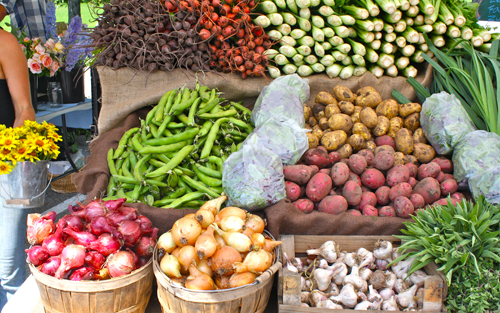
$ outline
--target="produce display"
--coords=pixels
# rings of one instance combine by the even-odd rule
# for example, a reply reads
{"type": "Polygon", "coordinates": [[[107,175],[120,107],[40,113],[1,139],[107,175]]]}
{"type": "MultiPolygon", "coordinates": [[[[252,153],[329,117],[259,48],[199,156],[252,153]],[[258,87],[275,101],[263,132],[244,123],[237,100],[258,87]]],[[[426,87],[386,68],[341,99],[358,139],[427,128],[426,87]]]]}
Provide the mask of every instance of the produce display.
{"type": "Polygon", "coordinates": [[[374,310],[397,311],[422,310],[424,298],[424,284],[427,274],[422,270],[417,270],[412,273],[408,272],[413,259],[404,260],[391,265],[392,260],[401,258],[397,248],[390,241],[380,240],[375,243],[374,247],[360,248],[355,252],[341,251],[341,247],[332,240],[323,243],[319,248],[307,250],[308,258],[304,260],[299,258],[289,259],[285,253],[283,256],[285,261],[284,268],[301,275],[301,306],[334,309],[374,310]]]}
{"type": "Polygon", "coordinates": [[[286,182],[286,196],[301,212],[310,213],[314,210],[336,215],[346,212],[356,216],[409,217],[417,211],[427,209],[429,205],[447,204],[445,197],[450,196],[450,201],[455,204],[465,197],[457,191],[458,185],[452,174],[453,166],[451,160],[444,158],[435,158],[431,162],[418,166],[413,163],[398,163],[394,150],[391,146],[385,145],[376,148],[374,152],[366,149],[352,155],[348,158],[342,158],[338,152],[329,153],[322,147],[307,150],[303,158],[304,164],[285,166],[283,170],[286,182]]]}
{"type": "Polygon", "coordinates": [[[141,120],[141,126],[130,129],[124,134],[115,151],[112,147],[108,152],[108,164],[111,176],[107,192],[108,198],[125,198],[130,202],[142,202],[155,207],[176,208],[194,207],[198,208],[204,203],[203,198],[207,197],[212,198],[220,196],[222,192],[222,166],[229,154],[238,150],[241,143],[253,129],[250,122],[251,111],[238,103],[225,101],[215,89],[211,90],[203,86],[198,86],[195,90],[185,88],[172,90],[166,93],[159,102],[148,114],[145,120],[141,120]]]}
{"type": "Polygon", "coordinates": [[[61,279],[67,279],[72,281],[93,280],[104,280],[122,276],[142,267],[147,264],[153,254],[158,231],[147,217],[138,214],[135,208],[124,206],[125,198],[111,201],[92,200],[87,206],[78,207],[69,205],[70,215],[66,215],[56,222],[56,213],[52,211],[43,216],[39,214],[28,214],[27,240],[32,246],[26,250],[30,263],[43,273],[61,279]]]}
{"type": "Polygon", "coordinates": [[[264,220],[258,216],[236,207],[230,207],[220,208],[228,197],[222,196],[204,203],[196,213],[188,215],[176,221],[171,230],[161,235],[158,242],[160,269],[170,278],[171,283],[192,290],[213,290],[234,288],[253,283],[258,276],[274,264],[275,260],[274,249],[282,243],[265,236],[264,232],[265,224],[264,220]]]}

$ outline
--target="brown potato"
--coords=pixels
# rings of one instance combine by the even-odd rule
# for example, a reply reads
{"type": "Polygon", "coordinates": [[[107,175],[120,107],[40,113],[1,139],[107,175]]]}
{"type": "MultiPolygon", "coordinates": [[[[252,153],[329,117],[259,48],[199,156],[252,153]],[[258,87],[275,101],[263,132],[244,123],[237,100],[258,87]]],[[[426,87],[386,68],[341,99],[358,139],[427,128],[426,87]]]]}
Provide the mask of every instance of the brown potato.
{"type": "Polygon", "coordinates": [[[406,155],[405,155],[401,152],[397,152],[394,154],[395,158],[395,165],[398,164],[403,165],[407,163],[407,160],[406,155]]]}
{"type": "Polygon", "coordinates": [[[311,130],[312,129],[310,125],[306,123],[304,128],[307,129],[311,130]]]}
{"type": "Polygon", "coordinates": [[[353,122],[353,124],[361,122],[360,121],[359,114],[360,113],[356,112],[352,114],[351,117],[351,118],[353,122]]]}
{"type": "Polygon", "coordinates": [[[415,130],[413,134],[414,143],[421,143],[426,144],[427,142],[427,140],[423,132],[423,129],[421,128],[419,128],[415,130]]]}
{"type": "Polygon", "coordinates": [[[377,115],[381,115],[385,116],[389,119],[398,116],[399,111],[399,107],[397,102],[393,99],[389,99],[382,102],[377,106],[376,111],[377,115]]]}
{"type": "Polygon", "coordinates": [[[377,114],[373,109],[369,107],[365,107],[360,113],[360,120],[366,127],[370,128],[374,128],[377,124],[378,123],[377,114]]]}
{"type": "Polygon", "coordinates": [[[406,117],[403,124],[404,127],[414,131],[420,127],[420,114],[418,113],[414,113],[406,117]]]}
{"type": "Polygon", "coordinates": [[[372,131],[373,135],[378,137],[379,136],[385,135],[389,130],[390,124],[390,122],[388,118],[384,116],[379,116],[377,117],[378,121],[377,125],[372,131]]]}
{"type": "Polygon", "coordinates": [[[305,122],[310,125],[309,126],[313,127],[318,124],[318,123],[315,117],[314,116],[310,116],[308,120],[305,122]]]}
{"type": "Polygon", "coordinates": [[[348,142],[354,150],[358,151],[364,149],[366,146],[366,142],[361,135],[357,134],[354,134],[349,137],[348,142]]]}
{"type": "Polygon", "coordinates": [[[331,116],[328,121],[328,122],[330,129],[335,130],[342,130],[347,133],[348,132],[352,129],[353,125],[352,121],[350,116],[345,114],[339,113],[341,114],[336,114],[331,116]]]}
{"type": "Polygon", "coordinates": [[[314,116],[318,121],[321,117],[325,117],[325,106],[321,104],[317,103],[314,103],[312,107],[311,108],[314,116]]]}
{"type": "Polygon", "coordinates": [[[341,111],[337,105],[333,104],[326,106],[325,111],[325,117],[329,118],[333,115],[336,114],[341,113],[341,111]]]}
{"type": "Polygon", "coordinates": [[[372,137],[369,130],[368,129],[363,123],[358,123],[360,122],[353,124],[352,132],[353,134],[357,134],[361,136],[365,141],[370,140],[372,137]]]}
{"type": "Polygon", "coordinates": [[[373,152],[377,146],[376,146],[375,142],[370,140],[371,141],[367,141],[366,144],[366,148],[364,149],[367,149],[373,152]]]}
{"type": "Polygon", "coordinates": [[[336,85],[333,89],[333,94],[338,101],[346,101],[353,102],[355,99],[355,97],[353,93],[348,87],[339,85],[336,85]]]}
{"type": "Polygon", "coordinates": [[[435,157],[435,151],[432,146],[426,144],[420,143],[416,143],[415,145],[414,143],[414,148],[413,155],[417,158],[419,162],[423,164],[428,163],[435,157]]]}
{"type": "Polygon", "coordinates": [[[390,137],[395,138],[396,134],[397,131],[402,128],[403,124],[403,119],[399,117],[394,117],[390,119],[390,125],[388,133],[387,133],[390,137]]]}
{"type": "Polygon", "coordinates": [[[316,148],[319,144],[320,141],[317,136],[316,136],[310,132],[306,133],[308,140],[309,145],[309,149],[314,148],[316,148]]]}
{"type": "Polygon", "coordinates": [[[414,148],[413,139],[413,135],[411,131],[409,129],[405,128],[400,128],[396,133],[395,141],[396,149],[396,150],[405,154],[410,154],[413,152],[414,148]]]}
{"type": "Polygon", "coordinates": [[[340,154],[341,159],[345,159],[349,158],[352,154],[353,153],[353,149],[351,145],[347,143],[340,148],[336,151],[340,154]]]}
{"type": "Polygon", "coordinates": [[[349,115],[353,114],[354,112],[354,106],[351,102],[345,101],[340,101],[338,104],[339,107],[342,113],[349,115]]]}
{"type": "Polygon", "coordinates": [[[406,104],[399,104],[399,116],[402,116],[400,117],[405,118],[410,115],[414,113],[420,113],[422,108],[420,104],[416,103],[408,103],[406,104]]]}
{"type": "Polygon", "coordinates": [[[319,103],[324,105],[326,106],[332,104],[337,104],[337,100],[333,97],[333,95],[327,92],[322,91],[320,92],[319,92],[315,99],[315,103],[319,103]]]}
{"type": "Polygon", "coordinates": [[[304,117],[306,122],[310,117],[312,113],[312,109],[310,107],[306,106],[304,106],[304,117]]]}
{"type": "Polygon", "coordinates": [[[317,125],[312,128],[312,132],[310,132],[318,138],[318,140],[320,140],[323,135],[323,130],[319,127],[321,126],[317,125]]]}
{"type": "Polygon", "coordinates": [[[418,160],[415,156],[410,154],[411,155],[406,155],[407,161],[407,163],[411,163],[416,165],[418,166],[421,164],[418,161],[418,160]]]}
{"type": "Polygon", "coordinates": [[[323,117],[318,120],[318,124],[321,129],[324,130],[329,128],[328,118],[324,117],[323,117]]]}
{"type": "Polygon", "coordinates": [[[380,94],[376,89],[370,86],[366,86],[359,89],[356,93],[357,94],[356,101],[356,105],[365,107],[369,107],[374,108],[382,102],[382,98],[380,94]]]}
{"type": "Polygon", "coordinates": [[[364,107],[358,106],[354,106],[354,113],[360,113],[361,111],[364,107]]]}
{"type": "Polygon", "coordinates": [[[337,130],[326,133],[324,133],[322,138],[321,139],[321,145],[325,147],[328,150],[332,151],[336,150],[346,143],[347,139],[347,135],[344,131],[340,130],[337,130]]]}

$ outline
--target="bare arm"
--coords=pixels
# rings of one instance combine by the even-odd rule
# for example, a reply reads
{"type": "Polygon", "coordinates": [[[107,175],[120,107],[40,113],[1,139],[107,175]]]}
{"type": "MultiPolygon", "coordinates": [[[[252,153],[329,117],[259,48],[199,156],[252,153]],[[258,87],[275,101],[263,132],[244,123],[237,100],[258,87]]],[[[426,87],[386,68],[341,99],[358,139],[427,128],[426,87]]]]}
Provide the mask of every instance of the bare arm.
{"type": "Polygon", "coordinates": [[[7,12],[4,6],[0,5],[0,22],[7,16],[7,12]]]}
{"type": "Polygon", "coordinates": [[[23,125],[25,120],[35,120],[36,116],[33,108],[31,102],[29,78],[27,63],[25,56],[16,38],[11,34],[0,29],[0,62],[3,73],[6,79],[10,94],[11,95],[15,111],[15,117],[14,127],[23,125]]]}

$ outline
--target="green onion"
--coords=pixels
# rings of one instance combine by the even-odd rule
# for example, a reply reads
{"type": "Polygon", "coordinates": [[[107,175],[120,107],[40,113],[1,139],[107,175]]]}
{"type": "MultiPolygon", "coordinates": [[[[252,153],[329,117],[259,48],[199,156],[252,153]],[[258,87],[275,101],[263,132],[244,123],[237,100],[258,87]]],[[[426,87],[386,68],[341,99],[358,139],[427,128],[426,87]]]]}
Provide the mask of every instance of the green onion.
{"type": "Polygon", "coordinates": [[[366,48],[367,52],[365,56],[365,60],[366,60],[370,63],[376,63],[378,61],[379,57],[378,53],[374,50],[370,48],[366,48]]]}
{"type": "Polygon", "coordinates": [[[322,0],[323,4],[327,5],[328,6],[334,7],[335,5],[335,1],[333,0],[322,0]]]}
{"type": "Polygon", "coordinates": [[[418,6],[418,5],[420,1],[421,0],[409,0],[410,4],[410,6],[418,6]]]}
{"type": "Polygon", "coordinates": [[[334,47],[327,41],[323,42],[321,44],[324,50],[327,51],[331,50],[334,47]]]}
{"type": "Polygon", "coordinates": [[[299,67],[306,64],[304,61],[298,61],[300,62],[296,62],[293,64],[297,67],[299,67]]]}
{"type": "Polygon", "coordinates": [[[351,50],[351,45],[347,43],[346,43],[339,45],[333,48],[336,50],[341,52],[345,54],[349,53],[351,50]]]}
{"type": "Polygon", "coordinates": [[[280,41],[283,35],[279,31],[275,30],[269,30],[271,31],[267,31],[267,35],[271,38],[278,41],[279,39],[280,41]]]}
{"type": "Polygon", "coordinates": [[[398,69],[395,65],[391,65],[390,67],[386,69],[385,74],[388,76],[392,77],[396,77],[398,74],[398,69]]]}
{"type": "Polygon", "coordinates": [[[423,56],[424,52],[425,51],[419,50],[421,51],[416,51],[411,57],[412,62],[421,63],[425,60],[423,56]]]}
{"type": "Polygon", "coordinates": [[[271,25],[271,21],[270,20],[267,16],[263,15],[259,15],[258,17],[253,20],[253,22],[257,25],[262,27],[265,28],[269,27],[271,25]]]}
{"type": "Polygon", "coordinates": [[[311,2],[311,7],[316,7],[320,5],[321,4],[321,0],[310,0],[311,2]]]}
{"type": "Polygon", "coordinates": [[[391,43],[395,41],[397,37],[398,36],[394,33],[386,33],[384,37],[384,40],[387,42],[391,43]]]}
{"type": "Polygon", "coordinates": [[[431,15],[434,13],[435,9],[433,5],[431,4],[429,0],[420,0],[418,4],[419,7],[422,13],[429,15],[431,15]]]}
{"type": "Polygon", "coordinates": [[[338,77],[340,73],[343,68],[341,65],[337,64],[334,64],[327,67],[326,68],[326,73],[330,78],[334,78],[338,77]]]}
{"type": "Polygon", "coordinates": [[[290,32],[290,36],[295,39],[297,40],[305,36],[307,33],[301,29],[294,29],[290,32]]]}
{"type": "Polygon", "coordinates": [[[265,51],[264,52],[263,54],[267,56],[268,59],[274,59],[274,58],[278,53],[279,55],[279,51],[278,51],[274,49],[269,49],[265,51]]]}
{"type": "Polygon", "coordinates": [[[414,66],[410,65],[408,67],[404,69],[403,74],[406,77],[416,77],[418,73],[418,71],[414,66]]]}
{"type": "Polygon", "coordinates": [[[276,64],[280,65],[284,65],[289,63],[289,62],[288,58],[284,55],[283,54],[279,54],[275,56],[274,60],[276,63],[276,64]]]}
{"type": "Polygon", "coordinates": [[[305,45],[311,47],[313,47],[315,42],[314,38],[310,36],[307,35],[297,40],[297,43],[300,45],[305,45]]]}
{"type": "Polygon", "coordinates": [[[372,49],[376,50],[380,49],[381,45],[381,41],[379,40],[375,40],[370,43],[368,43],[368,46],[372,49]]]}
{"type": "Polygon", "coordinates": [[[282,67],[283,72],[287,75],[290,75],[296,73],[297,71],[297,66],[293,64],[287,64],[282,67]]]}
{"type": "Polygon", "coordinates": [[[349,66],[344,67],[339,74],[339,77],[343,79],[347,79],[351,77],[352,77],[353,73],[355,67],[353,65],[349,65],[349,66]]]}
{"type": "Polygon", "coordinates": [[[405,11],[407,11],[410,7],[411,5],[409,1],[407,0],[401,0],[401,3],[400,10],[405,11]]]}
{"type": "Polygon", "coordinates": [[[336,60],[335,59],[332,55],[325,55],[320,61],[320,63],[327,67],[332,65],[334,64],[336,60]]]}
{"type": "Polygon", "coordinates": [[[323,5],[318,9],[318,13],[325,17],[331,16],[331,15],[335,14],[335,11],[329,6],[323,5]]]}
{"type": "Polygon", "coordinates": [[[325,70],[325,66],[323,64],[319,63],[315,63],[310,66],[313,70],[314,72],[319,73],[324,72],[325,70]]]}
{"type": "Polygon", "coordinates": [[[374,31],[380,32],[380,31],[384,30],[384,28],[385,24],[383,20],[378,18],[373,18],[372,21],[374,25],[374,31]]]}
{"type": "Polygon", "coordinates": [[[406,15],[409,17],[415,17],[419,14],[419,10],[418,6],[410,6],[410,8],[406,11],[406,15]]]}
{"type": "Polygon", "coordinates": [[[454,25],[450,25],[446,33],[449,37],[453,38],[457,38],[461,37],[461,33],[460,29],[456,26],[454,25]]]}
{"type": "Polygon", "coordinates": [[[349,15],[341,15],[339,16],[342,21],[342,24],[348,26],[354,25],[356,23],[356,19],[353,17],[349,15]]]}
{"type": "Polygon", "coordinates": [[[423,33],[419,33],[419,41],[418,43],[422,45],[423,44],[425,44],[425,39],[423,35],[423,33]]]}
{"type": "Polygon", "coordinates": [[[346,40],[351,46],[353,53],[356,54],[363,56],[366,55],[366,48],[364,45],[353,40],[348,38],[346,40]]]}
{"type": "Polygon", "coordinates": [[[328,41],[331,45],[335,47],[336,46],[343,44],[344,42],[342,38],[338,36],[336,36],[329,38],[328,41]]]}
{"type": "Polygon", "coordinates": [[[292,30],[290,25],[288,24],[280,24],[276,29],[285,36],[289,35],[291,31],[292,30]]]}
{"type": "Polygon", "coordinates": [[[405,47],[406,45],[406,38],[402,36],[398,36],[396,39],[396,45],[401,48],[405,47]]]}
{"type": "Polygon", "coordinates": [[[394,27],[395,31],[396,32],[400,32],[400,33],[405,31],[407,26],[406,22],[403,20],[401,20],[397,22],[394,27]]]}
{"type": "Polygon", "coordinates": [[[321,44],[317,42],[316,42],[314,46],[314,51],[316,55],[316,56],[321,57],[325,56],[325,51],[321,44]]]}
{"type": "Polygon", "coordinates": [[[384,74],[384,69],[379,66],[375,65],[370,65],[368,69],[375,77],[379,78],[383,76],[384,74]]]}
{"type": "Polygon", "coordinates": [[[368,11],[370,16],[374,17],[379,15],[380,14],[380,10],[377,4],[376,4],[371,0],[358,0],[357,3],[359,5],[368,11]]]}
{"type": "Polygon", "coordinates": [[[344,10],[355,18],[358,19],[367,19],[370,15],[368,11],[368,10],[354,6],[348,5],[344,5],[343,8],[344,10]]]}
{"type": "Polygon", "coordinates": [[[321,29],[314,26],[312,26],[312,36],[316,41],[323,42],[325,40],[325,36],[322,30],[321,29]]]}
{"type": "Polygon", "coordinates": [[[441,35],[446,33],[448,27],[447,27],[445,23],[441,22],[437,22],[432,25],[433,29],[432,33],[435,34],[441,35]]]}
{"type": "Polygon", "coordinates": [[[304,8],[299,10],[299,16],[302,18],[307,19],[309,20],[311,16],[311,12],[309,8],[304,8]]]}
{"type": "Polygon", "coordinates": [[[388,33],[392,33],[394,32],[394,28],[393,25],[386,23],[384,25],[384,32],[388,33]]]}
{"type": "Polygon", "coordinates": [[[312,54],[304,58],[304,61],[309,64],[314,64],[318,62],[318,58],[314,55],[313,56],[312,54]]]}
{"type": "Polygon", "coordinates": [[[351,56],[347,55],[341,62],[344,66],[351,65],[353,63],[352,58],[351,56]]]}
{"type": "Polygon", "coordinates": [[[443,36],[439,35],[432,35],[428,37],[432,40],[432,43],[437,47],[443,47],[445,44],[445,40],[443,36]]]}
{"type": "Polygon", "coordinates": [[[430,50],[429,50],[425,52],[425,56],[426,55],[431,58],[435,57],[434,56],[434,53],[430,50]]]}
{"type": "Polygon", "coordinates": [[[454,23],[454,17],[453,15],[444,3],[442,2],[439,8],[439,12],[438,19],[444,22],[445,22],[446,25],[450,25],[454,23]]]}
{"type": "Polygon", "coordinates": [[[282,24],[283,22],[283,18],[281,14],[277,13],[270,13],[272,14],[268,14],[267,16],[269,19],[272,25],[277,26],[282,24]]]}
{"type": "Polygon", "coordinates": [[[297,54],[297,50],[292,46],[288,45],[284,45],[279,48],[279,52],[289,58],[291,58],[295,55],[297,54]]]}
{"type": "Polygon", "coordinates": [[[348,55],[341,53],[343,52],[338,51],[335,51],[331,52],[331,54],[337,61],[342,62],[345,58],[348,55]]]}
{"type": "Polygon", "coordinates": [[[310,66],[306,65],[300,65],[297,71],[298,75],[302,77],[306,77],[314,73],[310,66]]]}
{"type": "Polygon", "coordinates": [[[382,43],[381,47],[381,51],[384,53],[388,54],[392,54],[393,50],[394,50],[394,46],[390,43],[386,42],[384,43],[382,43]]]}
{"type": "Polygon", "coordinates": [[[273,0],[277,7],[278,7],[282,10],[287,8],[286,1],[284,0],[273,0]]]}
{"type": "Polygon", "coordinates": [[[363,75],[363,74],[367,72],[367,71],[366,67],[362,66],[358,66],[354,68],[353,72],[353,76],[359,77],[363,75]]]}
{"type": "Polygon", "coordinates": [[[395,3],[389,0],[375,0],[375,1],[383,11],[389,14],[395,13],[396,9],[395,3]]]}
{"type": "Polygon", "coordinates": [[[385,69],[389,67],[394,64],[394,55],[381,53],[379,56],[379,59],[376,64],[385,69]]]}
{"type": "Polygon", "coordinates": [[[331,15],[327,17],[327,23],[332,26],[337,27],[342,25],[342,21],[340,17],[337,15],[331,15]]]}
{"type": "Polygon", "coordinates": [[[484,29],[474,29],[473,32],[474,36],[481,36],[483,38],[484,42],[486,42],[490,41],[492,37],[490,32],[488,30],[484,29]]]}
{"type": "Polygon", "coordinates": [[[265,13],[274,13],[278,12],[278,10],[276,4],[272,1],[263,1],[258,5],[258,9],[265,13]]]}
{"type": "Polygon", "coordinates": [[[298,14],[298,8],[295,2],[295,0],[286,0],[287,6],[290,11],[295,14],[298,14]]]}
{"type": "Polygon", "coordinates": [[[297,20],[293,14],[285,12],[281,12],[280,14],[282,15],[284,22],[285,23],[291,25],[289,26],[293,26],[297,24],[297,20]]]}
{"type": "Polygon", "coordinates": [[[462,39],[467,40],[468,40],[472,39],[473,35],[473,31],[468,27],[464,27],[462,28],[461,29],[462,39]]]}
{"type": "Polygon", "coordinates": [[[402,70],[407,67],[410,63],[410,59],[408,57],[400,56],[402,57],[398,57],[395,63],[395,66],[400,70],[402,70]]]}
{"type": "Polygon", "coordinates": [[[363,42],[368,43],[369,43],[375,40],[375,36],[374,33],[365,31],[354,26],[355,30],[356,29],[358,36],[363,42]]]}
{"type": "Polygon", "coordinates": [[[483,37],[479,36],[473,36],[471,39],[471,41],[474,47],[478,47],[484,44],[484,40],[483,37]]]}
{"type": "Polygon", "coordinates": [[[433,26],[431,25],[421,25],[419,26],[414,26],[413,28],[417,31],[423,33],[428,33],[433,31],[433,26]]]}
{"type": "Polygon", "coordinates": [[[492,47],[492,43],[487,43],[485,44],[484,44],[476,48],[478,50],[485,53],[489,53],[490,52],[492,47]]]}
{"type": "Polygon", "coordinates": [[[403,48],[402,48],[401,52],[404,56],[408,57],[414,54],[416,50],[416,49],[414,45],[407,45],[403,48]]]}
{"type": "Polygon", "coordinates": [[[407,26],[407,28],[403,33],[402,35],[406,38],[408,42],[413,43],[418,43],[420,39],[420,34],[411,27],[409,26],[407,26]]]}
{"type": "Polygon", "coordinates": [[[402,18],[402,13],[400,10],[396,10],[393,14],[381,14],[382,19],[386,22],[389,23],[394,24],[401,20],[402,18]]]}
{"type": "Polygon", "coordinates": [[[296,16],[299,26],[302,30],[307,31],[305,32],[311,31],[312,26],[309,20],[296,16]]]}
{"type": "Polygon", "coordinates": [[[356,54],[351,57],[353,63],[359,66],[363,66],[363,68],[366,64],[365,59],[360,55],[356,54]]]}
{"type": "Polygon", "coordinates": [[[296,54],[292,57],[292,60],[295,62],[293,63],[298,63],[302,61],[303,61],[304,57],[304,56],[298,53],[296,54]]]}
{"type": "Polygon", "coordinates": [[[403,20],[406,22],[407,26],[413,26],[414,24],[414,19],[410,17],[407,17],[403,20]]]}
{"type": "Polygon", "coordinates": [[[307,56],[311,54],[312,53],[312,49],[308,46],[304,45],[302,45],[297,48],[296,49],[298,53],[304,56],[307,56]]]}
{"type": "Polygon", "coordinates": [[[355,24],[362,29],[366,31],[374,31],[375,24],[370,20],[356,20],[355,24]]]}
{"type": "Polygon", "coordinates": [[[428,51],[429,49],[428,45],[426,44],[421,44],[419,48],[424,52],[428,51]]]}
{"type": "Polygon", "coordinates": [[[325,37],[330,38],[334,36],[335,36],[335,34],[334,30],[330,27],[326,27],[322,29],[323,33],[324,33],[325,37]]]}
{"type": "Polygon", "coordinates": [[[283,36],[281,39],[280,44],[283,45],[295,46],[297,45],[297,41],[290,36],[283,36]]]}
{"type": "Polygon", "coordinates": [[[379,40],[383,38],[383,33],[381,32],[376,32],[375,35],[375,40],[379,40]]]}
{"type": "Polygon", "coordinates": [[[311,5],[311,1],[309,0],[295,0],[295,2],[298,8],[302,8],[301,9],[310,7],[311,5]]]}
{"type": "Polygon", "coordinates": [[[270,76],[272,77],[270,78],[277,78],[281,76],[281,72],[280,71],[277,67],[271,66],[269,65],[267,68],[270,76]]]}
{"type": "Polygon", "coordinates": [[[355,28],[353,27],[348,27],[349,33],[348,37],[351,38],[355,38],[357,37],[357,33],[355,28]]]}
{"type": "Polygon", "coordinates": [[[414,25],[420,26],[418,25],[423,25],[425,22],[424,16],[419,14],[420,15],[417,15],[414,19],[414,25]]]}
{"type": "Polygon", "coordinates": [[[349,35],[349,30],[346,26],[340,25],[342,26],[334,26],[332,27],[335,32],[337,35],[338,36],[342,38],[347,38],[349,35]]]}

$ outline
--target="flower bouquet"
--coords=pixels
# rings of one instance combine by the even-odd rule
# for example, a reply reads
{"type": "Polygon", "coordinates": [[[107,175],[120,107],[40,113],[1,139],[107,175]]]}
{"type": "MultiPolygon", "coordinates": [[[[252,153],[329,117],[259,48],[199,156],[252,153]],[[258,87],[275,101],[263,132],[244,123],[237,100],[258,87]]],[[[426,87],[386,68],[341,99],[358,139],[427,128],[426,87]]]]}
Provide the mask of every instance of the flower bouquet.
{"type": "Polygon", "coordinates": [[[23,50],[28,61],[28,67],[31,74],[42,76],[53,77],[60,68],[63,61],[63,53],[64,47],[62,43],[56,42],[51,38],[44,43],[41,42],[40,38],[31,39],[26,36],[20,43],[23,50]]]}

